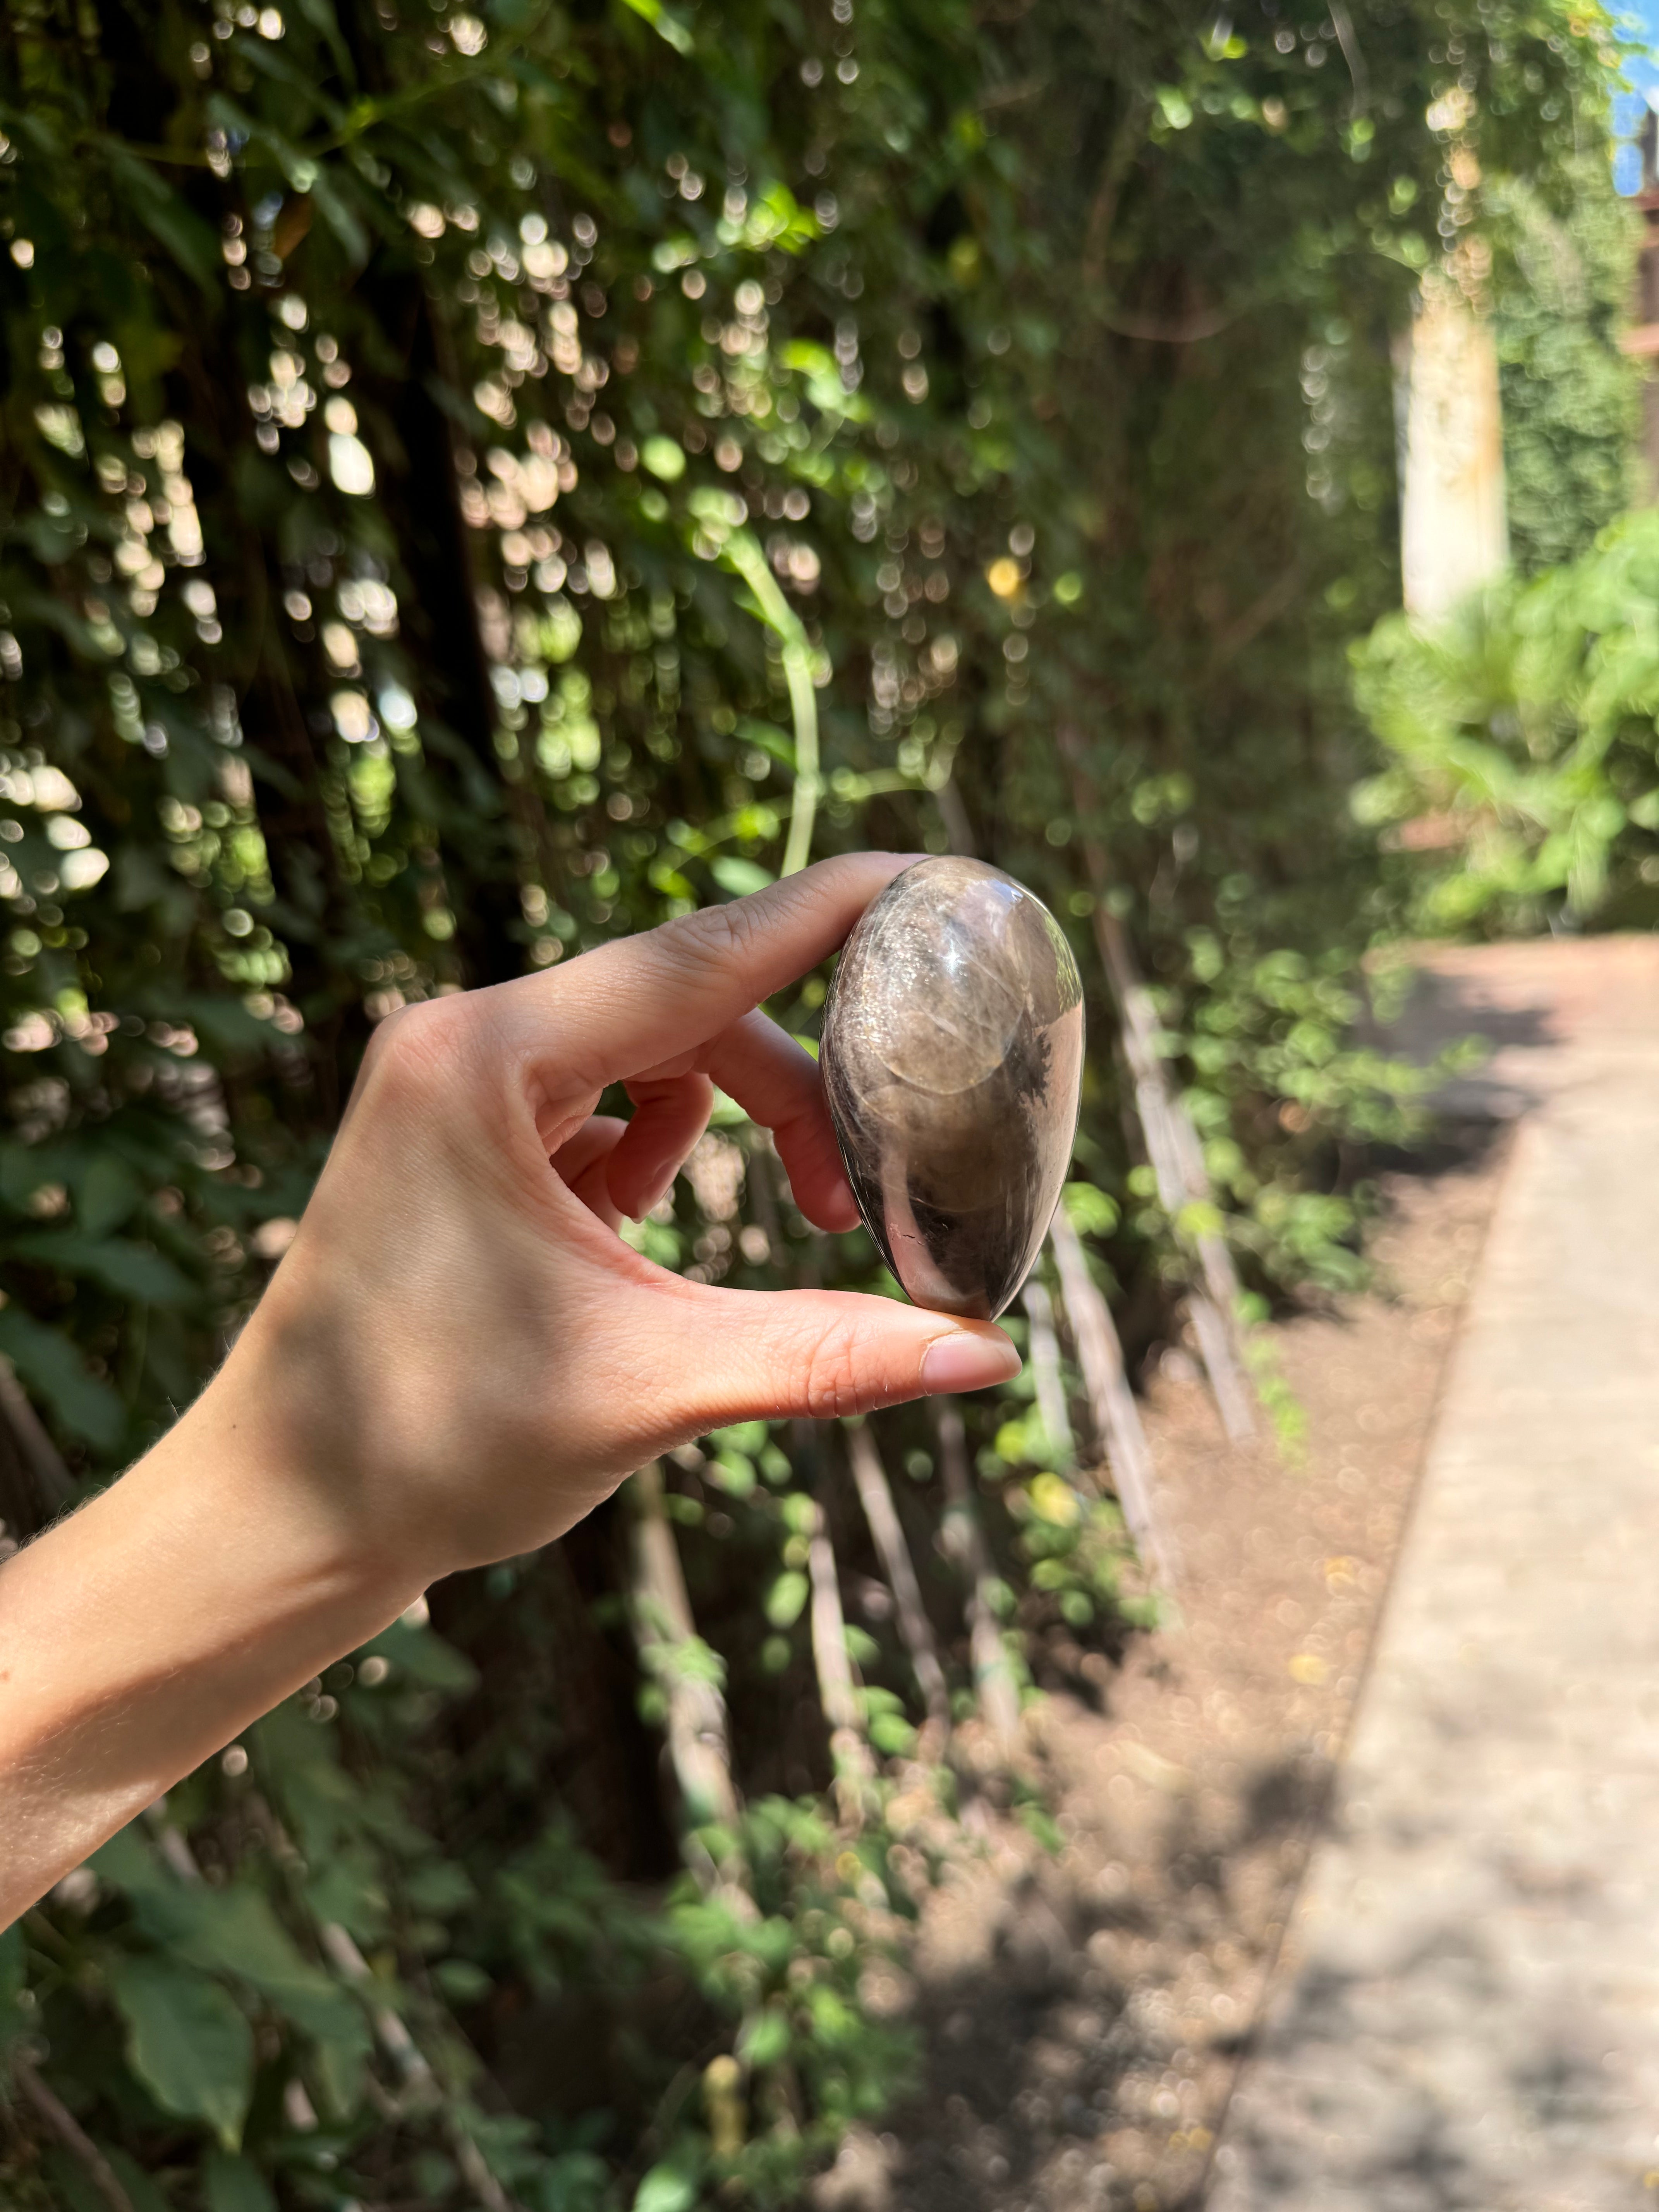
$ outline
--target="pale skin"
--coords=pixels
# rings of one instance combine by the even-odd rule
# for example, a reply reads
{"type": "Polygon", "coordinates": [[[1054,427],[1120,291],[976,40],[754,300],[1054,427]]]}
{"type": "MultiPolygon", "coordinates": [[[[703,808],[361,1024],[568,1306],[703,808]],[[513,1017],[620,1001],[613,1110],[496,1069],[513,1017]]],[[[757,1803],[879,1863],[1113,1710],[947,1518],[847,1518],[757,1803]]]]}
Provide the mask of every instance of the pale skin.
{"type": "Polygon", "coordinates": [[[662,1197],[706,1124],[716,1085],[773,1133],[799,1208],[822,1229],[842,1231],[856,1221],[811,1057],[755,1009],[831,953],[904,859],[866,854],[824,863],[764,892],[586,954],[552,973],[407,1009],[380,1025],[298,1235],[222,1370],[173,1429],[112,1487],[0,1567],[0,1928],[255,1717],[389,1623],[434,1581],[457,1570],[528,1552],[562,1534],[639,1465],[713,1427],[748,1418],[828,1417],[1006,1380],[1019,1361],[1002,1332],[876,1297],[811,1291],[759,1294],[690,1284],[640,1258],[616,1232],[662,1197]],[[635,1110],[626,1122],[593,1112],[605,1086],[624,1081],[635,1110]]]}

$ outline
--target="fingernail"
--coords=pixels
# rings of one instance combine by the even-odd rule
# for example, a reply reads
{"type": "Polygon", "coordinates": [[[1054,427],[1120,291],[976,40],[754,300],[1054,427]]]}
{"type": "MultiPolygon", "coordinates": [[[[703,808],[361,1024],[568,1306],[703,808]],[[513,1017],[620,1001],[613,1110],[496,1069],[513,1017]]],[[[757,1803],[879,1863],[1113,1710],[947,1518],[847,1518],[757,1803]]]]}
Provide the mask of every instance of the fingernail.
{"type": "Polygon", "coordinates": [[[1009,1380],[1020,1370],[1021,1359],[1012,1341],[1000,1334],[985,1337],[963,1332],[940,1337],[929,1345],[922,1360],[921,1376],[923,1389],[929,1394],[970,1392],[1009,1380]]]}

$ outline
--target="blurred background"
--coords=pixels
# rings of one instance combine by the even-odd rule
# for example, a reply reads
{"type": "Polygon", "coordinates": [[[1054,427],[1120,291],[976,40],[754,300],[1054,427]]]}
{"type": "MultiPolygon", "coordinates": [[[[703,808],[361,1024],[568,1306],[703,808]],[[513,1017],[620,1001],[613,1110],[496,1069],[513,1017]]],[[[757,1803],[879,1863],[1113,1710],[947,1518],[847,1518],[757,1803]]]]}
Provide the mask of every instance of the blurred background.
{"type": "MultiPolygon", "coordinates": [[[[1157,1875],[1102,1847],[1074,1987],[1020,1965],[1044,1911],[1030,1869],[1073,1848],[1045,1717],[1144,1699],[1148,1784],[1185,1802],[1154,1735],[1174,1536],[1158,1523],[1151,1462],[1243,1562],[1250,1526],[1225,1522],[1231,1470],[1294,1468],[1320,1447],[1304,1327],[1382,1309],[1365,1243],[1387,1171],[1426,1139],[1425,1076],[1377,1045],[1402,945],[1653,925],[1659,917],[1659,215],[1646,26],[1584,0],[28,0],[0,24],[0,896],[5,913],[0,1304],[0,1538],[14,1546],[143,1449],[210,1373],[285,1249],[374,1024],[405,1003],[530,971],[857,845],[980,854],[1030,884],[1069,930],[1087,983],[1092,1042],[1074,1169],[1049,1251],[1012,1324],[1027,1369],[1006,1395],[832,1429],[745,1425],[646,1470],[562,1546],[453,1581],[203,1769],[0,1939],[0,2198],[9,2208],[685,2212],[696,2204],[1168,2205],[1194,2201],[1312,1759],[1329,1755],[1344,1677],[1291,1636],[1258,1747],[1233,1776],[1231,1844],[1158,1844],[1157,1875]],[[1001,1869],[1007,1969],[951,1981],[917,1936],[962,1868],[1001,1869]],[[1099,2089],[1021,2087],[1015,2057],[1073,2002],[1094,2007],[1099,2089]],[[1150,2000],[1201,1952],[1213,1971],[1205,2050],[1150,2000]],[[1258,1869],[1216,1920],[1225,1850],[1258,1869]]],[[[701,1282],[884,1285],[870,1241],[809,1231],[762,1136],[726,1101],[640,1247],[701,1282]]],[[[1479,1212],[1462,1186],[1421,1267],[1440,1285],[1479,1212]]],[[[827,975],[773,1009],[811,1040],[827,975]]],[[[1425,1416],[1437,1370],[1419,1362],[1398,1389],[1425,1416]]]]}

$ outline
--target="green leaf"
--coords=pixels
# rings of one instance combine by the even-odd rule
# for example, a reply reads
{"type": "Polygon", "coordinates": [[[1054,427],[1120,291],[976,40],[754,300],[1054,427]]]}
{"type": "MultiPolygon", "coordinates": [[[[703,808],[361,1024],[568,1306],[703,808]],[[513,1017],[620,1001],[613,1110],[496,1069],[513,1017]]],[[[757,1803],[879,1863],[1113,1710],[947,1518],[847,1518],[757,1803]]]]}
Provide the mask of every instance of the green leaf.
{"type": "Polygon", "coordinates": [[[807,1576],[799,1571],[787,1570],[779,1575],[773,1583],[765,1601],[766,1617],[774,1628],[781,1630],[789,1627],[799,1619],[805,1605],[809,1587],[807,1576]]]}
{"type": "Polygon", "coordinates": [[[358,2002],[327,1971],[304,1957],[262,1894],[245,1879],[221,1890],[201,1884],[172,1883],[145,1890],[134,1899],[137,1924],[170,1956],[202,1968],[233,1975],[264,1997],[317,2045],[342,2081],[356,2075],[372,2049],[368,2024],[358,2002]]]}
{"type": "Polygon", "coordinates": [[[665,2162],[652,2168],[644,2177],[633,2201],[633,2212],[688,2212],[696,2203],[699,2190],[696,2179],[681,2166],[665,2162]]]}
{"type": "Polygon", "coordinates": [[[771,873],[756,863],[737,855],[719,855],[709,861],[710,872],[720,888],[732,896],[745,896],[766,888],[775,880],[771,873]]]}
{"type": "Polygon", "coordinates": [[[776,2064],[787,2057],[791,2045],[791,2031],[787,2014],[781,2007],[770,2006],[758,2014],[740,2039],[739,2054],[752,2070],[758,2072],[776,2064]]]}
{"type": "Polygon", "coordinates": [[[277,2212],[276,2197],[257,2167],[246,2155],[231,2154],[216,2148],[209,2152],[201,2169],[206,2212],[277,2212]]]}
{"type": "Polygon", "coordinates": [[[419,1912],[442,1917],[453,1917],[477,1902],[477,1889],[463,1868],[451,1860],[434,1859],[411,1871],[405,1880],[404,1892],[410,1904],[419,1912]]]}
{"type": "Polygon", "coordinates": [[[106,140],[104,147],[112,180],[140,221],[204,290],[216,290],[222,265],[216,232],[162,180],[155,168],[106,140]]]}
{"type": "Polygon", "coordinates": [[[166,1891],[176,1880],[161,1861],[141,1825],[136,1821],[121,1829],[93,1853],[89,1861],[101,1884],[134,1899],[156,1891],[166,1891]]]}
{"type": "Polygon", "coordinates": [[[897,1714],[884,1713],[873,1716],[869,1723],[870,1737],[877,1749],[888,1755],[902,1756],[908,1753],[916,1741],[916,1729],[897,1714]]]}
{"type": "Polygon", "coordinates": [[[720,1449],[731,1448],[744,1455],[751,1455],[762,1450],[768,1443],[769,1434],[769,1425],[763,1419],[756,1419],[727,1426],[711,1431],[711,1440],[720,1449]]]}
{"type": "Polygon", "coordinates": [[[1117,1225],[1120,1212],[1111,1198],[1091,1183],[1078,1181],[1066,1183],[1062,1196],[1068,1217],[1080,1234],[1109,1235],[1117,1225]]]}
{"type": "Polygon", "coordinates": [[[676,482],[684,475],[686,465],[685,454],[682,446],[666,435],[656,434],[647,439],[641,449],[641,460],[643,466],[665,483],[676,482]]]}
{"type": "Polygon", "coordinates": [[[48,2146],[43,2165],[52,2192],[50,2200],[56,2212],[109,2212],[108,2202],[92,2182],[83,2166],[59,2146],[48,2146]]]}
{"type": "Polygon", "coordinates": [[[398,1620],[370,1641],[364,1650],[387,1658],[404,1676],[426,1688],[466,1693],[477,1686],[478,1674],[470,1661],[429,1629],[398,1620]]]}
{"type": "Polygon", "coordinates": [[[45,1401],[66,1430],[103,1453],[113,1453],[125,1432],[127,1416],[116,1394],[88,1370],[77,1351],[64,1334],[29,1316],[14,1304],[0,1309],[0,1355],[9,1358],[20,1376],[45,1401]]]}
{"type": "Polygon", "coordinates": [[[143,1188],[125,1161],[107,1150],[97,1152],[81,1179],[76,1191],[76,1211],[80,1227],[91,1237],[103,1237],[121,1225],[143,1201],[143,1188]]]}
{"type": "Polygon", "coordinates": [[[253,2038],[246,2018],[228,1993],[215,1982],[159,1959],[131,1956],[112,1963],[108,1972],[112,1995],[127,2027],[127,2056],[133,2072],[167,2111],[208,2124],[228,2152],[238,2149],[251,2098],[253,2069],[253,2038]]]}
{"type": "Polygon", "coordinates": [[[745,1498],[752,1494],[757,1486],[757,1474],[753,1463],[742,1453],[729,1449],[721,1453],[709,1464],[708,1472],[711,1480],[728,1494],[739,1498],[745,1498]]]}
{"type": "Polygon", "coordinates": [[[678,53],[688,54],[692,51],[693,40],[690,29],[678,17],[661,4],[661,0],[625,0],[625,4],[656,30],[659,35],[678,53]]]}
{"type": "MultiPolygon", "coordinates": [[[[126,2191],[133,2212],[175,2212],[175,2205],[129,2152],[116,2144],[104,2145],[112,2168],[126,2191]]],[[[107,2201],[100,2197],[99,2212],[108,2212],[107,2201]]]]}
{"type": "Polygon", "coordinates": [[[149,1246],[117,1237],[99,1238],[76,1228],[30,1233],[6,1240],[5,1250],[12,1255],[94,1281],[115,1294],[142,1304],[173,1307],[189,1303],[196,1296],[195,1286],[175,1264],[149,1246]]]}
{"type": "Polygon", "coordinates": [[[475,2004],[488,1995],[494,1985],[489,1974],[471,1962],[461,1959],[440,1960],[432,1969],[434,1980],[447,2000],[454,2004],[475,2004]]]}

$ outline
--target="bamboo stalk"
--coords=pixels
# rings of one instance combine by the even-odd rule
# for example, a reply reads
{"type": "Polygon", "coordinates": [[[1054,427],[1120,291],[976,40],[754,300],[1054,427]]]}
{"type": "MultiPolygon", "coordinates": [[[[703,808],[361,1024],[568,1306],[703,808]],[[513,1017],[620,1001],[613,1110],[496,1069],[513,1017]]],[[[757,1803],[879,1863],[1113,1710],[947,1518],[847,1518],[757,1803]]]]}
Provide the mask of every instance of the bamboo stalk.
{"type": "Polygon", "coordinates": [[[946,1548],[956,1559],[969,1583],[967,1611],[971,1661],[981,1711],[1000,1748],[1006,1753],[1018,1741],[1019,1717],[1018,1692],[992,1593],[994,1578],[970,1478],[962,1416],[956,1400],[944,1396],[932,1401],[947,1504],[941,1532],[946,1548]]]}
{"type": "Polygon", "coordinates": [[[633,1573],[629,1600],[635,1635],[644,1668],[659,1684],[667,1703],[666,1735],[670,1758],[688,1825],[694,1830],[714,1822],[735,1830],[740,1808],[732,1773],[726,1714],[723,1695],[715,1682],[675,1665],[676,1655],[698,1638],[678,1553],[663,1504],[661,1466],[653,1462],[635,1473],[629,1490],[635,1510],[633,1573]]]}
{"type": "Polygon", "coordinates": [[[1030,1354],[1038,1408],[1050,1449],[1060,1465],[1069,1466],[1075,1461],[1075,1446],[1062,1375],[1052,1303],[1047,1287],[1034,1275],[1025,1285],[1022,1297],[1030,1325],[1030,1354]]]}
{"type": "Polygon", "coordinates": [[[1093,930],[1118,1017],[1139,1118],[1163,1207],[1178,1238],[1194,1259],[1199,1279],[1188,1285],[1188,1300],[1196,1338],[1224,1427],[1231,1440],[1242,1441],[1255,1433],[1254,1401],[1235,1340],[1239,1287],[1230,1250],[1220,1236],[1207,1229],[1192,1232],[1182,1221],[1189,1206],[1214,1206],[1196,1130],[1170,1083],[1167,1068],[1157,1048],[1158,1018],[1123,926],[1109,907],[1109,873],[1104,848],[1085,826],[1092,816],[1094,798],[1075,729],[1061,728],[1059,745],[1071,769],[1082,850],[1095,896],[1093,930]]]}
{"type": "Polygon", "coordinates": [[[1173,1587],[1173,1547],[1157,1525],[1152,1502],[1152,1461],[1107,1302],[1091,1274],[1081,1243],[1061,1203],[1049,1230],[1066,1313],[1078,1352],[1097,1439],[1108,1461],[1126,1524],[1142,1564],[1164,1583],[1173,1587]]]}
{"type": "Polygon", "coordinates": [[[932,1723],[941,1735],[949,1735],[950,1710],[947,1682],[890,1485],[868,1422],[861,1419],[846,1423],[847,1451],[863,1510],[894,1597],[899,1625],[932,1723]]]}
{"type": "Polygon", "coordinates": [[[836,1772],[836,1795],[843,1820],[860,1826],[868,1808],[876,1769],[863,1729],[863,1718],[847,1642],[836,1561],[822,1506],[814,1499],[808,1541],[811,1640],[821,1703],[830,1729],[830,1748],[836,1772]]]}

